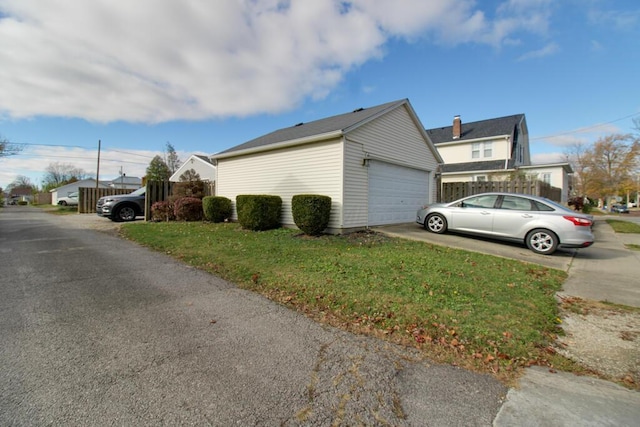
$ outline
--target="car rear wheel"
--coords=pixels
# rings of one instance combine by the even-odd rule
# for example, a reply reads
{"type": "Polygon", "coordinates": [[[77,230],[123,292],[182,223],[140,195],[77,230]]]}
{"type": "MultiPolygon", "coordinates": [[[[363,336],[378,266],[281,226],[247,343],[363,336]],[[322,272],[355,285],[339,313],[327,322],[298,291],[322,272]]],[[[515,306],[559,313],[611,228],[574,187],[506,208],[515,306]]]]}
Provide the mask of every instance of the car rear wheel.
{"type": "Polygon", "coordinates": [[[558,237],[551,231],[544,229],[534,229],[527,234],[526,239],[526,244],[529,249],[538,254],[549,255],[555,252],[558,246],[558,237]]]}
{"type": "Polygon", "coordinates": [[[441,215],[436,213],[428,216],[424,224],[425,228],[431,232],[439,234],[446,232],[447,228],[447,222],[445,218],[441,215]]]}
{"type": "Polygon", "coordinates": [[[121,206],[114,211],[112,218],[116,221],[131,221],[135,220],[136,212],[134,208],[130,206],[121,206]]]}

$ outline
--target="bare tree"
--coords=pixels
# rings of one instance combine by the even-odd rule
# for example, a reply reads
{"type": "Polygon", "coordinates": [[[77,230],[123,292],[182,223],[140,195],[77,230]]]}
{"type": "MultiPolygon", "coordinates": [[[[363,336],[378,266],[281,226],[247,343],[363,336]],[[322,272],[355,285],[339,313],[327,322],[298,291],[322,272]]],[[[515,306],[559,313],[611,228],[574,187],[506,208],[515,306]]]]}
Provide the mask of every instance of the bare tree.
{"type": "Polygon", "coordinates": [[[90,175],[85,171],[70,164],[55,162],[49,164],[45,170],[45,174],[43,180],[43,188],[46,190],[54,188],[73,182],[88,178],[90,175]]]}
{"type": "Polygon", "coordinates": [[[5,157],[18,154],[22,151],[23,148],[22,145],[12,143],[5,138],[0,136],[0,157],[5,157]]]}
{"type": "Polygon", "coordinates": [[[179,180],[182,182],[198,181],[201,180],[200,175],[193,169],[189,169],[182,174],[180,175],[179,180]]]}
{"type": "Polygon", "coordinates": [[[177,171],[181,164],[181,162],[177,154],[175,149],[171,143],[167,141],[166,146],[166,151],[165,162],[169,169],[171,175],[177,171]]]}
{"type": "Polygon", "coordinates": [[[566,149],[564,153],[565,159],[571,166],[574,172],[573,179],[573,187],[572,189],[573,195],[580,196],[584,196],[586,193],[585,189],[588,187],[589,175],[587,172],[586,155],[587,149],[583,143],[576,143],[566,149]]]}

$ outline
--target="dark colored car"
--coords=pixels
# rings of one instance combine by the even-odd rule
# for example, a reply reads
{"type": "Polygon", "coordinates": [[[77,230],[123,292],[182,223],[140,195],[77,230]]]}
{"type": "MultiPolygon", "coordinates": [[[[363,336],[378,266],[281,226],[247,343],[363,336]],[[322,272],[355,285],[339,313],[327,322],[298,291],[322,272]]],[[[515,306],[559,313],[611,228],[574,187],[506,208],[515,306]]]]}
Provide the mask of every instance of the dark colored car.
{"type": "Polygon", "coordinates": [[[611,210],[611,212],[616,213],[624,213],[628,214],[629,212],[629,211],[626,205],[612,205],[611,210]]]}
{"type": "Polygon", "coordinates": [[[143,187],[129,194],[115,195],[106,196],[102,197],[97,201],[96,210],[97,215],[107,217],[113,221],[119,222],[124,221],[131,221],[135,220],[136,216],[140,216],[144,215],[145,209],[145,197],[146,187],[143,187]]]}

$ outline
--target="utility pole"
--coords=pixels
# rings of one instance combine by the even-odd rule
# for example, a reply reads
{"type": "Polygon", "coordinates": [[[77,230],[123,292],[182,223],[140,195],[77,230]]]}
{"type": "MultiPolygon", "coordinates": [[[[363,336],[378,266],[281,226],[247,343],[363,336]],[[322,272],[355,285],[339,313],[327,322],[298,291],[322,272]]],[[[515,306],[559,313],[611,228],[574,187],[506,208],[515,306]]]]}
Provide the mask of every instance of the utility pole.
{"type": "Polygon", "coordinates": [[[99,178],[100,160],[101,142],[99,139],[98,144],[97,164],[96,181],[96,195],[97,197],[99,186],[99,178]]]}
{"type": "Polygon", "coordinates": [[[127,175],[123,173],[123,169],[121,165],[120,169],[121,183],[121,188],[124,189],[124,177],[127,175]]]}

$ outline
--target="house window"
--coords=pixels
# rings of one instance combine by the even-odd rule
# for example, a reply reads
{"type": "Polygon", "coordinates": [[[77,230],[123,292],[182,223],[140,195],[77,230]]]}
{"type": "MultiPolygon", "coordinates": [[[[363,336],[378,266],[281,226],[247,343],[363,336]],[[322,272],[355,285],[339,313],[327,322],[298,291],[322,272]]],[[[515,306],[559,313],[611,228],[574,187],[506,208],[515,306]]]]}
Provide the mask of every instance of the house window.
{"type": "Polygon", "coordinates": [[[492,142],[485,142],[483,143],[472,143],[472,159],[478,159],[482,157],[487,158],[492,158],[492,142]]]}
{"type": "Polygon", "coordinates": [[[485,175],[476,175],[474,178],[476,182],[486,182],[487,180],[487,176],[485,175]]]}
{"type": "Polygon", "coordinates": [[[542,181],[548,184],[551,184],[551,174],[549,173],[543,173],[542,176],[542,181]]]}
{"type": "Polygon", "coordinates": [[[480,143],[473,143],[472,146],[472,158],[475,159],[480,158],[480,143]]]}
{"type": "Polygon", "coordinates": [[[485,158],[489,158],[492,157],[492,142],[485,142],[484,145],[484,156],[485,158]]]}

